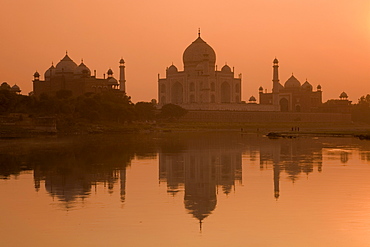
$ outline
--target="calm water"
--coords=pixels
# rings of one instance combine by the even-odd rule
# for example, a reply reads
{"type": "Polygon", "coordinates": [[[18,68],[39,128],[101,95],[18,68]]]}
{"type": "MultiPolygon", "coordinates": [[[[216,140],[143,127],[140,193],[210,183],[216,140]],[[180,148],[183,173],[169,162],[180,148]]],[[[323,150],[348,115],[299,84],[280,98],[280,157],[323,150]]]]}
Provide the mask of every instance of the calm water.
{"type": "Polygon", "coordinates": [[[347,138],[307,138],[270,140],[261,136],[232,133],[190,133],[158,135],[100,136],[57,138],[41,138],[29,140],[0,140],[0,246],[285,246],[310,246],[361,247],[370,246],[370,142],[347,138]]]}

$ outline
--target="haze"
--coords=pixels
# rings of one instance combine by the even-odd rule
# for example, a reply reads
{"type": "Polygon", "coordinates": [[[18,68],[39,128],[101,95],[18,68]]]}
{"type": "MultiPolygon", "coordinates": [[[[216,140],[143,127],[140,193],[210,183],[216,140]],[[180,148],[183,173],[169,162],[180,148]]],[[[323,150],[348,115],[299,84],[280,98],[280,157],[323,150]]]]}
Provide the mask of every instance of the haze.
{"type": "Polygon", "coordinates": [[[159,0],[155,1],[147,0],[75,0],[53,1],[0,0],[1,6],[0,22],[1,38],[0,55],[0,81],[19,85],[24,95],[32,90],[33,73],[37,70],[42,76],[52,63],[57,64],[67,51],[70,57],[78,64],[82,58],[91,71],[97,70],[97,76],[101,77],[111,67],[118,79],[118,62],[121,57],[126,60],[126,88],[133,101],[149,101],[157,96],[157,74],[165,75],[165,68],[172,64],[183,70],[182,55],[186,47],[197,38],[198,28],[201,28],[201,37],[216,50],[216,63],[220,69],[225,63],[235,68],[236,74],[242,73],[242,100],[247,101],[251,95],[257,96],[259,85],[271,91],[272,85],[272,61],[276,56],[280,62],[280,79],[283,84],[292,73],[303,83],[306,78],[315,88],[318,84],[322,85],[324,101],[331,98],[337,98],[342,91],[347,92],[350,100],[356,102],[359,97],[370,92],[370,2],[363,0],[350,1],[336,0],[241,0],[229,1],[209,0],[197,1],[159,0]]]}

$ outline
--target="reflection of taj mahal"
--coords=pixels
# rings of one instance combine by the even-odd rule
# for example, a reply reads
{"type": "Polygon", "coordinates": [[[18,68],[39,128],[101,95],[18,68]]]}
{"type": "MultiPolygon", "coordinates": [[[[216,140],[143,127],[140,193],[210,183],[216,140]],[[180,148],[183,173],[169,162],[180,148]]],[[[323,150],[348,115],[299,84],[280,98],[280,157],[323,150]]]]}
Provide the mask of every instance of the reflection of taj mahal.
{"type": "Polygon", "coordinates": [[[203,40],[198,32],[198,38],[184,50],[183,56],[184,70],[180,72],[177,67],[173,64],[166,69],[166,78],[158,78],[158,94],[159,106],[170,103],[179,105],[188,110],[226,110],[249,111],[275,111],[304,112],[315,112],[322,103],[322,94],[320,85],[317,86],[317,91],[313,91],[313,86],[307,81],[302,84],[292,75],[286,82],[284,86],[279,83],[278,68],[278,60],[275,58],[273,62],[273,88],[271,93],[264,92],[261,86],[259,90],[259,105],[255,97],[251,96],[248,103],[242,102],[242,87],[241,74],[236,78],[234,74],[234,68],[232,69],[226,64],[219,70],[217,70],[216,59],[216,54],[212,47],[203,40]]]}

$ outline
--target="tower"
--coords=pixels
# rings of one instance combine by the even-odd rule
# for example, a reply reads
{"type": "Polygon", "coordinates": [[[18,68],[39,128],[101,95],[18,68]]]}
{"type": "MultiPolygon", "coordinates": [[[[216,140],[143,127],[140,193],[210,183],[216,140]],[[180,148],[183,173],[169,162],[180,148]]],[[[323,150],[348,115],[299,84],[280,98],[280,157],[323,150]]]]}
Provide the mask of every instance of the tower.
{"type": "Polygon", "coordinates": [[[125,67],[123,58],[121,58],[120,62],[119,60],[120,66],[119,65],[120,71],[120,81],[119,79],[120,85],[120,91],[126,92],[125,85],[126,80],[125,79],[125,67]]]}
{"type": "Polygon", "coordinates": [[[273,87],[272,91],[273,95],[273,105],[277,105],[279,104],[278,100],[279,100],[278,96],[280,83],[279,82],[279,77],[278,70],[279,66],[278,64],[279,62],[276,57],[273,61],[273,87]]]}

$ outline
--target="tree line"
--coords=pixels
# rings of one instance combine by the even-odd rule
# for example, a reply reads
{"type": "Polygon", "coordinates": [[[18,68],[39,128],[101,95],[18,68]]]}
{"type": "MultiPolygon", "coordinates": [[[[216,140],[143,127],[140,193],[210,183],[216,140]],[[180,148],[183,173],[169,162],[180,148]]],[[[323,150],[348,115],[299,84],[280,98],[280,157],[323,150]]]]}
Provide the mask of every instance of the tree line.
{"type": "Polygon", "coordinates": [[[169,104],[165,105],[159,110],[157,110],[155,101],[149,102],[138,102],[135,104],[132,102],[130,97],[125,94],[115,92],[89,93],[75,97],[72,96],[72,92],[67,90],[59,90],[55,95],[51,96],[47,94],[42,94],[38,97],[32,96],[21,95],[4,88],[0,88],[0,115],[6,115],[10,113],[22,113],[27,114],[32,117],[55,116],[62,121],[76,121],[79,119],[84,119],[93,122],[101,121],[122,122],[167,120],[179,118],[185,114],[186,110],[176,105],[169,104]]]}

